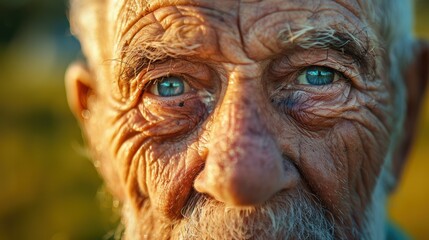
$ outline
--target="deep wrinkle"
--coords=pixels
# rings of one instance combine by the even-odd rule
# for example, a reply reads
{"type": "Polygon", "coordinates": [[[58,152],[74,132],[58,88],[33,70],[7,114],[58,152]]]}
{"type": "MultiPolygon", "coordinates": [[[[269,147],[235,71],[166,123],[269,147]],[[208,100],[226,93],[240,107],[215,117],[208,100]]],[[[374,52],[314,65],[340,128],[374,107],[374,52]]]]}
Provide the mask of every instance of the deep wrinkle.
{"type": "MultiPolygon", "coordinates": [[[[332,46],[323,46],[326,48],[330,47],[334,47],[334,49],[341,49],[348,50],[347,53],[361,53],[361,55],[368,52],[370,48],[371,49],[375,49],[374,43],[368,40],[368,36],[364,34],[369,30],[365,25],[361,24],[355,24],[354,30],[349,29],[349,27],[345,27],[341,26],[342,23],[333,22],[331,27],[325,25],[325,28],[331,28],[336,31],[335,36],[342,40],[340,44],[337,43],[332,46]],[[358,45],[356,37],[361,39],[358,45]],[[363,42],[366,45],[361,46],[363,42]],[[342,45],[347,42],[346,46],[342,45]],[[352,38],[351,36],[356,36],[352,38]]],[[[123,34],[122,33],[121,42],[129,43],[131,39],[135,36],[134,33],[127,37],[127,31],[133,27],[127,27],[123,34]]],[[[299,29],[303,26],[283,26],[284,30],[281,29],[277,32],[286,32],[293,33],[295,29],[299,29]]],[[[175,11],[186,11],[187,5],[180,5],[175,8],[175,11]]],[[[139,15],[139,18],[144,19],[149,16],[153,16],[154,12],[150,12],[149,14],[145,14],[139,15]]],[[[165,6],[161,5],[156,8],[152,11],[162,10],[165,6]]],[[[148,24],[151,22],[153,23],[162,21],[159,19],[151,19],[148,24]]],[[[309,38],[309,42],[317,42],[317,35],[315,39],[309,38]]],[[[201,11],[204,17],[213,17],[210,15],[206,15],[204,11],[201,11]]],[[[240,34],[241,39],[245,37],[241,35],[248,33],[243,30],[238,30],[243,32],[243,34],[240,34]]],[[[198,17],[198,14],[194,14],[186,17],[198,17]]],[[[365,59],[365,56],[359,56],[358,60],[359,59],[365,59]]],[[[144,28],[145,25],[138,27],[138,30],[144,28]]],[[[172,49],[176,55],[178,49],[172,49]]],[[[121,52],[126,53],[123,46],[121,52]]],[[[206,39],[212,38],[214,36],[207,36],[206,39]]],[[[170,8],[167,2],[166,8],[170,8]]],[[[278,40],[285,42],[283,38],[278,40]]],[[[349,21],[352,22],[357,20],[355,19],[349,21]]],[[[292,9],[287,9],[288,13],[292,9]]],[[[237,29],[242,29],[239,25],[237,29]]],[[[125,46],[128,44],[120,44],[125,46]]],[[[288,48],[288,46],[284,46],[284,48],[288,48]]],[[[315,29],[316,34],[318,29],[315,29]]],[[[199,5],[198,8],[202,8],[199,5]]],[[[162,32],[158,34],[162,35],[162,32]]],[[[205,44],[200,42],[199,44],[205,44]]],[[[184,16],[182,13],[182,17],[184,16]]],[[[299,41],[297,44],[299,45],[299,41]]],[[[222,15],[221,13],[218,14],[222,15]]]]}
{"type": "MultiPolygon", "coordinates": [[[[267,240],[291,236],[299,239],[323,232],[323,236],[344,239],[383,239],[383,216],[372,196],[385,197],[384,182],[388,174],[384,157],[392,155],[400,119],[401,101],[405,102],[398,80],[390,81],[396,68],[388,68],[392,40],[378,34],[377,16],[372,16],[355,1],[322,1],[313,2],[270,0],[253,2],[190,0],[173,1],[151,1],[149,6],[137,1],[130,2],[129,8],[111,3],[113,10],[123,11],[123,16],[109,15],[110,21],[125,20],[118,25],[106,25],[116,47],[107,59],[118,59],[91,71],[97,74],[97,88],[80,78],[75,78],[78,100],[88,92],[94,93],[87,103],[75,106],[76,112],[90,111],[92,117],[82,120],[85,132],[103,165],[103,174],[119,191],[125,205],[124,216],[128,221],[127,235],[134,238],[173,239],[191,234],[222,239],[218,234],[227,233],[232,240],[253,237],[253,229],[268,230],[257,233],[267,240]],[[204,219],[208,228],[204,228],[193,213],[195,219],[185,219],[181,213],[193,193],[209,197],[215,212],[231,211],[236,218],[227,220],[223,214],[204,219]],[[176,96],[166,97],[150,90],[166,76],[176,76],[187,82],[192,89],[176,96]],[[307,209],[320,209],[317,232],[307,232],[313,222],[306,219],[297,210],[276,206],[296,200],[300,193],[305,193],[307,209]],[[298,79],[308,68],[325,67],[335,71],[336,80],[330,84],[316,85],[298,79]],[[250,206],[255,213],[265,213],[258,221],[240,210],[250,206]],[[292,231],[285,229],[295,224],[306,227],[292,231]],[[277,230],[270,220],[284,222],[277,230]],[[276,196],[282,196],[287,202],[275,203],[276,196]],[[199,232],[188,232],[188,225],[193,225],[199,232]],[[225,229],[216,230],[220,222],[226,222],[225,229]],[[297,212],[297,218],[281,218],[297,212]],[[286,209],[279,215],[271,209],[286,209]],[[243,229],[238,236],[234,230],[243,229]],[[92,91],[80,91],[86,87],[92,91]],[[133,26],[126,26],[129,20],[133,26]]],[[[198,200],[203,207],[194,209],[194,213],[212,209],[198,200]]],[[[392,36],[401,36],[396,28],[388,28],[395,31],[392,36]]],[[[390,13],[396,13],[391,5],[382,5],[392,9],[390,13]]],[[[97,60],[93,56],[92,67],[97,60]]]]}
{"type": "MultiPolygon", "coordinates": [[[[327,48],[332,47],[341,48],[341,51],[346,52],[346,50],[345,50],[347,45],[348,46],[352,45],[352,43],[356,43],[356,41],[352,41],[348,39],[346,40],[343,39],[340,43],[335,43],[335,42],[330,45],[326,46],[322,46],[322,48],[327,48]]],[[[171,54],[176,54],[177,52],[181,52],[177,49],[173,48],[174,49],[168,49],[168,51],[172,51],[171,54]]],[[[299,119],[304,119],[308,118],[304,113],[300,115],[299,119]]],[[[363,45],[359,44],[356,44],[350,49],[357,49],[355,48],[363,45]]],[[[311,41],[316,38],[313,37],[315,36],[308,38],[307,41],[311,41]]],[[[298,37],[294,43],[295,44],[299,44],[299,38],[298,37]]],[[[343,37],[337,37],[338,39],[345,38],[344,36],[347,34],[343,34],[343,37]]],[[[192,54],[197,54],[198,56],[198,47],[197,50],[192,54]]],[[[160,52],[165,51],[165,49],[161,49],[163,50],[159,50],[160,52]]],[[[348,51],[352,52],[354,50],[347,50],[348,51]]],[[[159,51],[155,49],[154,49],[155,52],[159,51]]],[[[193,43],[192,39],[191,41],[187,41],[193,43]]],[[[279,51],[285,51],[281,49],[280,49],[279,51]]],[[[165,54],[167,55],[170,53],[168,52],[165,54]]],[[[162,8],[161,8],[157,10],[162,10],[162,8]]],[[[316,37],[317,35],[317,29],[316,31],[316,37]]],[[[332,39],[337,39],[333,37],[332,39]]],[[[286,48],[290,46],[286,46],[285,48],[286,48]]],[[[225,60],[228,62],[229,62],[229,60],[225,60]]],[[[303,44],[306,42],[302,42],[303,44]]],[[[200,45],[199,43],[196,45],[200,45]]],[[[206,60],[207,62],[207,59],[203,59],[206,60]]],[[[203,47],[205,46],[203,45],[202,45],[203,47]]],[[[181,55],[177,56],[180,57],[180,56],[181,55]]],[[[145,57],[142,58],[145,59],[145,57]]]]}

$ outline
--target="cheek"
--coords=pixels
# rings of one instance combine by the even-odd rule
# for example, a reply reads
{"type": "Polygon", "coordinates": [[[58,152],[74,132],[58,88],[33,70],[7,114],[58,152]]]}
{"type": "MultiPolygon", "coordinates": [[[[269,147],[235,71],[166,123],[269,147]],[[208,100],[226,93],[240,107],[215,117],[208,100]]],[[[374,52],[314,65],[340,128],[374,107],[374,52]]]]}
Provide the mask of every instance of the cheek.
{"type": "Polygon", "coordinates": [[[337,123],[339,118],[342,113],[351,110],[357,106],[350,98],[351,87],[350,84],[343,82],[333,84],[332,86],[324,86],[314,89],[310,88],[290,91],[285,94],[287,97],[280,100],[277,104],[286,115],[291,117],[299,126],[311,131],[316,131],[330,129],[337,123]]]}
{"type": "Polygon", "coordinates": [[[136,180],[147,185],[148,193],[151,203],[155,210],[162,216],[172,219],[180,218],[181,214],[180,211],[187,201],[192,189],[194,179],[201,170],[204,162],[197,150],[198,149],[197,138],[191,137],[186,140],[186,143],[170,144],[154,144],[146,153],[146,178],[140,178],[136,180]]]}
{"type": "Polygon", "coordinates": [[[141,102],[134,108],[125,113],[118,113],[115,118],[113,126],[114,132],[113,140],[111,145],[113,154],[118,165],[119,174],[123,184],[128,198],[138,210],[142,207],[142,203],[149,197],[152,204],[163,216],[173,218],[179,215],[181,207],[185,202],[192,186],[192,182],[196,174],[200,171],[201,163],[197,150],[197,144],[198,134],[195,130],[207,115],[206,106],[198,99],[194,97],[157,101],[156,97],[144,95],[141,102]]]}
{"type": "Polygon", "coordinates": [[[201,101],[199,97],[195,97],[175,99],[168,101],[165,100],[161,101],[157,100],[154,96],[151,97],[143,97],[143,103],[138,106],[141,115],[147,121],[143,122],[139,122],[135,123],[135,130],[140,132],[147,136],[157,138],[157,139],[162,138],[172,140],[171,138],[183,137],[183,135],[188,133],[200,123],[204,119],[207,112],[206,107],[201,101]]]}
{"type": "Polygon", "coordinates": [[[372,193],[387,151],[390,140],[389,134],[391,127],[388,120],[391,112],[387,111],[389,101],[385,99],[377,104],[370,104],[376,101],[368,95],[351,88],[339,88],[338,94],[333,93],[328,96],[321,96],[309,93],[296,93],[294,100],[287,107],[285,111],[290,122],[288,129],[280,131],[282,136],[294,136],[281,140],[284,151],[291,158],[295,160],[308,187],[312,190],[339,221],[355,224],[360,224],[364,213],[371,199],[372,193]]]}

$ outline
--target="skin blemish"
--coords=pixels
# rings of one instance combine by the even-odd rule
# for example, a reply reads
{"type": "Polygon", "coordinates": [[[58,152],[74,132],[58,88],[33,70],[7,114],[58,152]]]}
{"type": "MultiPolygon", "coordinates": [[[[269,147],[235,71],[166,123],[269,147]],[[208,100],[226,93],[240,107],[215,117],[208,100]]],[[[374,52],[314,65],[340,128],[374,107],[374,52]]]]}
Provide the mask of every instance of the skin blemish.
{"type": "Polygon", "coordinates": [[[178,106],[180,107],[184,107],[185,103],[183,101],[179,103],[178,106]]]}

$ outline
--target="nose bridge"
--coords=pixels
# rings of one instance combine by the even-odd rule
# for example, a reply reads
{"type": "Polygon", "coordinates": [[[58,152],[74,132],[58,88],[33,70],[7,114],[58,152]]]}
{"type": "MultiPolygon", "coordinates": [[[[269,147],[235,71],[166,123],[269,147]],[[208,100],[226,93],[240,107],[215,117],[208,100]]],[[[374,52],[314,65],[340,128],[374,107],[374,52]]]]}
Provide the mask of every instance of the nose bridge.
{"type": "Polygon", "coordinates": [[[254,76],[247,76],[239,71],[231,73],[227,88],[224,95],[223,100],[215,117],[211,135],[215,137],[211,138],[209,149],[214,153],[211,155],[226,154],[229,156],[222,156],[223,165],[228,164],[232,164],[236,161],[240,160],[252,149],[263,148],[269,142],[273,142],[272,136],[270,136],[266,121],[263,116],[264,104],[261,89],[258,85],[258,79],[254,76]]]}
{"type": "Polygon", "coordinates": [[[256,143],[264,143],[264,141],[269,135],[266,122],[264,118],[264,106],[263,93],[260,86],[260,81],[257,67],[253,65],[245,65],[231,69],[226,89],[222,101],[216,114],[211,132],[212,138],[209,148],[213,150],[224,150],[231,153],[236,152],[237,154],[242,151],[243,144],[256,143]],[[248,140],[254,140],[251,142],[248,140]]]}
{"type": "Polygon", "coordinates": [[[234,205],[252,205],[261,203],[283,188],[286,182],[284,167],[281,153],[267,127],[267,123],[262,116],[264,103],[262,94],[256,79],[250,79],[232,75],[227,88],[222,102],[214,118],[208,146],[208,152],[204,169],[195,181],[195,187],[197,191],[207,193],[220,201],[234,205]]]}
{"type": "Polygon", "coordinates": [[[215,134],[223,132],[228,134],[224,135],[230,139],[238,137],[239,138],[234,140],[240,140],[240,136],[247,135],[261,135],[267,133],[266,124],[261,117],[262,106],[260,106],[262,103],[258,92],[253,85],[255,85],[250,79],[249,82],[241,81],[237,81],[230,83],[226,92],[224,98],[217,114],[214,126],[215,130],[215,134]]]}

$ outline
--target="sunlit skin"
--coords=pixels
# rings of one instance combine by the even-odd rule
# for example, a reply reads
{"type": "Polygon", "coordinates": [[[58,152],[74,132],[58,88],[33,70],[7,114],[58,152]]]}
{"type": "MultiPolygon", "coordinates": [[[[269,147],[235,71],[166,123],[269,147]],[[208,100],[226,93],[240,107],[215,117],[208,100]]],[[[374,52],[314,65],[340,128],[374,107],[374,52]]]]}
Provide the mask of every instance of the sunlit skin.
{"type": "MultiPolygon", "coordinates": [[[[162,221],[178,227],[183,218],[182,211],[189,203],[191,194],[202,194],[230,208],[256,207],[269,202],[278,195],[293,199],[299,191],[311,193],[312,201],[319,203],[334,226],[334,235],[339,238],[354,238],[356,230],[363,228],[365,213],[369,206],[389,148],[397,119],[395,115],[397,96],[387,73],[387,64],[382,38],[374,27],[369,25],[361,1],[346,0],[338,1],[223,1],[181,0],[177,1],[150,1],[149,5],[121,1],[110,6],[116,20],[108,25],[110,29],[107,56],[96,70],[79,65],[70,66],[67,76],[69,100],[72,108],[80,121],[89,145],[100,164],[100,171],[116,196],[129,207],[137,220],[151,209],[162,221]],[[328,29],[335,31],[344,43],[303,48],[308,41],[319,41],[317,33],[328,29]],[[299,31],[309,26],[313,28],[302,38],[293,39],[299,31]]],[[[421,74],[415,74],[417,67],[410,70],[405,85],[418,86],[422,81],[421,74]]],[[[403,161],[402,157],[394,157],[393,168],[401,168],[403,161]]],[[[406,123],[413,125],[416,113],[412,113],[406,123]]],[[[418,100],[421,96],[421,91],[413,95],[418,100]]],[[[409,142],[411,136],[398,142],[409,142]]],[[[128,234],[127,239],[136,239],[128,234]]]]}

